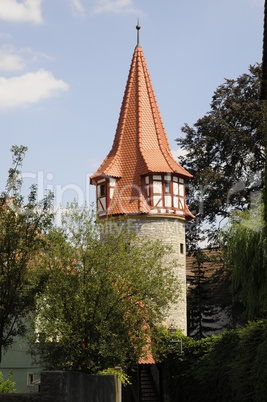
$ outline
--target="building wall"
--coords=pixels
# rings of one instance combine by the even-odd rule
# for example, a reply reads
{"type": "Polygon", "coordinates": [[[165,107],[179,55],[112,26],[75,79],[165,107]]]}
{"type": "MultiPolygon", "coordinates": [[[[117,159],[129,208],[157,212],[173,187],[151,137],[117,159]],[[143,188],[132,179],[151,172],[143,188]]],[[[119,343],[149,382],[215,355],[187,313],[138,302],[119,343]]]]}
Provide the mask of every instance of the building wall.
{"type": "Polygon", "coordinates": [[[185,221],[181,219],[176,218],[159,216],[155,217],[148,216],[132,217],[127,216],[127,218],[132,228],[141,236],[147,237],[152,240],[160,240],[164,243],[172,246],[173,252],[165,258],[165,262],[171,261],[175,260],[175,264],[174,273],[177,279],[177,289],[179,289],[179,298],[177,303],[171,306],[169,313],[164,323],[169,327],[172,324],[186,335],[187,331],[187,317],[186,294],[186,256],[185,233],[185,221]],[[183,248],[183,253],[181,249],[181,248],[183,248]]]}
{"type": "Polygon", "coordinates": [[[41,366],[34,364],[29,354],[29,350],[26,338],[17,337],[14,343],[7,351],[3,353],[2,360],[0,364],[0,370],[3,374],[4,380],[6,380],[10,371],[12,372],[12,378],[15,383],[15,387],[18,392],[38,392],[38,385],[28,385],[27,381],[29,374],[33,374],[33,380],[36,380],[40,378],[41,366]]]}

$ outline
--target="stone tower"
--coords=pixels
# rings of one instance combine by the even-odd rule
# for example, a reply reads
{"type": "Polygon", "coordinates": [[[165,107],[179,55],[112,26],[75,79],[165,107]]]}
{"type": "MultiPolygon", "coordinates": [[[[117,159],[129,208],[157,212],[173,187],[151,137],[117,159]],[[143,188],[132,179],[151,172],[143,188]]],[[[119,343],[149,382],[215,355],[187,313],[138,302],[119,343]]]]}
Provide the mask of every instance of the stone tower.
{"type": "Polygon", "coordinates": [[[164,242],[172,245],[174,251],[171,256],[165,257],[177,260],[175,272],[180,288],[180,297],[177,305],[173,305],[165,322],[168,327],[172,324],[186,334],[187,323],[186,314],[186,272],[185,227],[186,221],[191,220],[193,216],[188,209],[185,199],[185,181],[192,176],[173,159],[151,82],[143,51],[139,43],[139,26],[137,26],[138,32],[138,40],[132,59],[113,145],[111,150],[99,168],[91,177],[91,184],[96,185],[96,201],[98,214],[100,218],[125,216],[130,221],[130,225],[142,236],[147,236],[151,239],[159,238],[164,242]]]}

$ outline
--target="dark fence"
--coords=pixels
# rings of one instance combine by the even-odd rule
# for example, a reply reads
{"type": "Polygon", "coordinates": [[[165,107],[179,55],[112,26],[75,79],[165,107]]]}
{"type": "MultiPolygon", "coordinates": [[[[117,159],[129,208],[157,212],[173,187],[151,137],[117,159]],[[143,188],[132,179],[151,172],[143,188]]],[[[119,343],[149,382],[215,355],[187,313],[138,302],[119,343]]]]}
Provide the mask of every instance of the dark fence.
{"type": "Polygon", "coordinates": [[[121,398],[121,392],[119,380],[114,376],[110,375],[94,376],[78,372],[56,371],[41,372],[40,393],[20,394],[0,394],[0,401],[3,402],[120,402],[121,398]]]}

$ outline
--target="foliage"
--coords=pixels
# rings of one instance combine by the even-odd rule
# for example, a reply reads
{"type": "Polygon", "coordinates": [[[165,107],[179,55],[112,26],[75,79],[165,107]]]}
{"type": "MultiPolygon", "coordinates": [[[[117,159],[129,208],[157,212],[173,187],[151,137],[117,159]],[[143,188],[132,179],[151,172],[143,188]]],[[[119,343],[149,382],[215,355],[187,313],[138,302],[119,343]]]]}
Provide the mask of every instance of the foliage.
{"type": "Polygon", "coordinates": [[[226,331],[220,335],[207,338],[198,341],[188,338],[183,339],[183,352],[180,351],[179,346],[169,345],[169,355],[163,361],[163,370],[165,389],[170,391],[170,401],[178,401],[197,402],[208,401],[215,402],[219,401],[224,402],[230,401],[239,402],[266,401],[267,377],[267,361],[266,357],[267,347],[267,321],[249,322],[246,327],[235,330],[226,331]]]}
{"type": "Polygon", "coordinates": [[[267,312],[267,246],[263,228],[263,204],[253,209],[234,214],[231,219],[228,231],[223,235],[225,254],[228,264],[232,266],[233,270],[232,275],[234,293],[239,291],[243,303],[247,310],[248,318],[252,319],[265,316],[267,312]]]}
{"type": "Polygon", "coordinates": [[[0,393],[15,393],[17,392],[15,388],[15,383],[12,379],[12,373],[10,372],[6,381],[4,380],[2,372],[0,370],[0,393]]]}
{"type": "Polygon", "coordinates": [[[43,260],[44,267],[49,267],[49,278],[45,292],[38,300],[36,328],[41,335],[33,351],[47,369],[79,369],[93,373],[110,367],[121,366],[124,370],[137,362],[139,357],[144,354],[144,346],[148,343],[150,326],[162,320],[164,312],[171,301],[176,298],[177,286],[174,282],[172,266],[162,268],[162,259],[167,248],[160,243],[137,239],[136,234],[127,228],[127,222],[98,221],[93,213],[86,208],[81,208],[72,203],[63,219],[63,227],[50,232],[47,237],[47,245],[43,260]]]}
{"type": "Polygon", "coordinates": [[[117,368],[108,368],[99,372],[99,374],[104,375],[113,375],[118,377],[122,384],[122,385],[126,386],[127,385],[131,385],[130,377],[119,367],[117,368]]]}
{"type": "Polygon", "coordinates": [[[171,353],[174,353],[179,361],[182,355],[181,353],[183,349],[183,345],[187,345],[192,341],[193,341],[191,337],[186,337],[183,333],[176,329],[174,334],[171,334],[170,328],[167,329],[165,325],[160,325],[153,327],[151,334],[152,346],[152,353],[154,358],[156,362],[161,363],[165,361],[171,353]]]}
{"type": "MultiPolygon", "coordinates": [[[[265,225],[264,229],[266,238],[267,236],[267,164],[265,164],[264,179],[264,190],[263,194],[264,214],[264,220],[265,225]]],[[[262,101],[263,109],[264,128],[265,140],[265,161],[267,158],[267,100],[265,99],[262,101]]],[[[265,90],[266,88],[266,81],[265,83],[265,90]]],[[[266,96],[266,91],[265,94],[266,96]]]]}
{"type": "Polygon", "coordinates": [[[218,227],[218,222],[228,217],[232,209],[244,210],[252,205],[254,201],[254,196],[257,192],[262,190],[263,184],[262,177],[265,157],[264,148],[264,135],[263,112],[262,104],[259,99],[259,92],[261,76],[261,69],[259,65],[249,66],[249,72],[240,76],[236,79],[226,79],[224,83],[217,88],[212,98],[210,111],[196,122],[192,128],[186,124],[182,128],[182,132],[186,135],[182,138],[178,138],[177,142],[186,153],[181,159],[182,164],[194,177],[187,190],[190,209],[197,217],[188,226],[187,240],[189,249],[195,248],[200,240],[215,241],[218,227]]]}
{"type": "Polygon", "coordinates": [[[52,219],[52,215],[50,212],[51,203],[52,199],[51,195],[47,195],[41,202],[37,202],[37,190],[35,186],[32,186],[26,204],[20,193],[22,181],[19,168],[20,168],[24,154],[27,148],[14,146],[11,150],[13,155],[13,164],[9,172],[6,190],[0,197],[0,360],[1,362],[2,349],[5,349],[12,344],[14,337],[25,333],[25,318],[34,306],[35,295],[41,290],[44,279],[41,271],[37,270],[35,262],[43,245],[43,235],[50,226],[52,219]]]}

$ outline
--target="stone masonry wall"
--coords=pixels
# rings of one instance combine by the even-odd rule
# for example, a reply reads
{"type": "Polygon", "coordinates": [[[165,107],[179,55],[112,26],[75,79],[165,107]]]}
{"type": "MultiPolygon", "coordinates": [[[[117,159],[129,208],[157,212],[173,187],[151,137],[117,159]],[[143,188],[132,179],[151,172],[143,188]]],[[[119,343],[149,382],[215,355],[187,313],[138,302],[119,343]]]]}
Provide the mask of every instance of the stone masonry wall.
{"type": "Polygon", "coordinates": [[[174,272],[177,279],[177,286],[180,295],[177,303],[170,308],[169,313],[164,322],[168,327],[173,323],[176,328],[180,330],[186,335],[187,327],[187,317],[186,294],[186,256],[185,233],[185,223],[182,219],[165,217],[159,216],[153,217],[149,216],[149,217],[128,218],[133,229],[141,236],[145,236],[152,240],[160,239],[164,243],[172,245],[173,253],[166,257],[166,261],[175,260],[175,265],[174,272]],[[181,252],[180,244],[183,244],[183,249],[181,252]]]}

